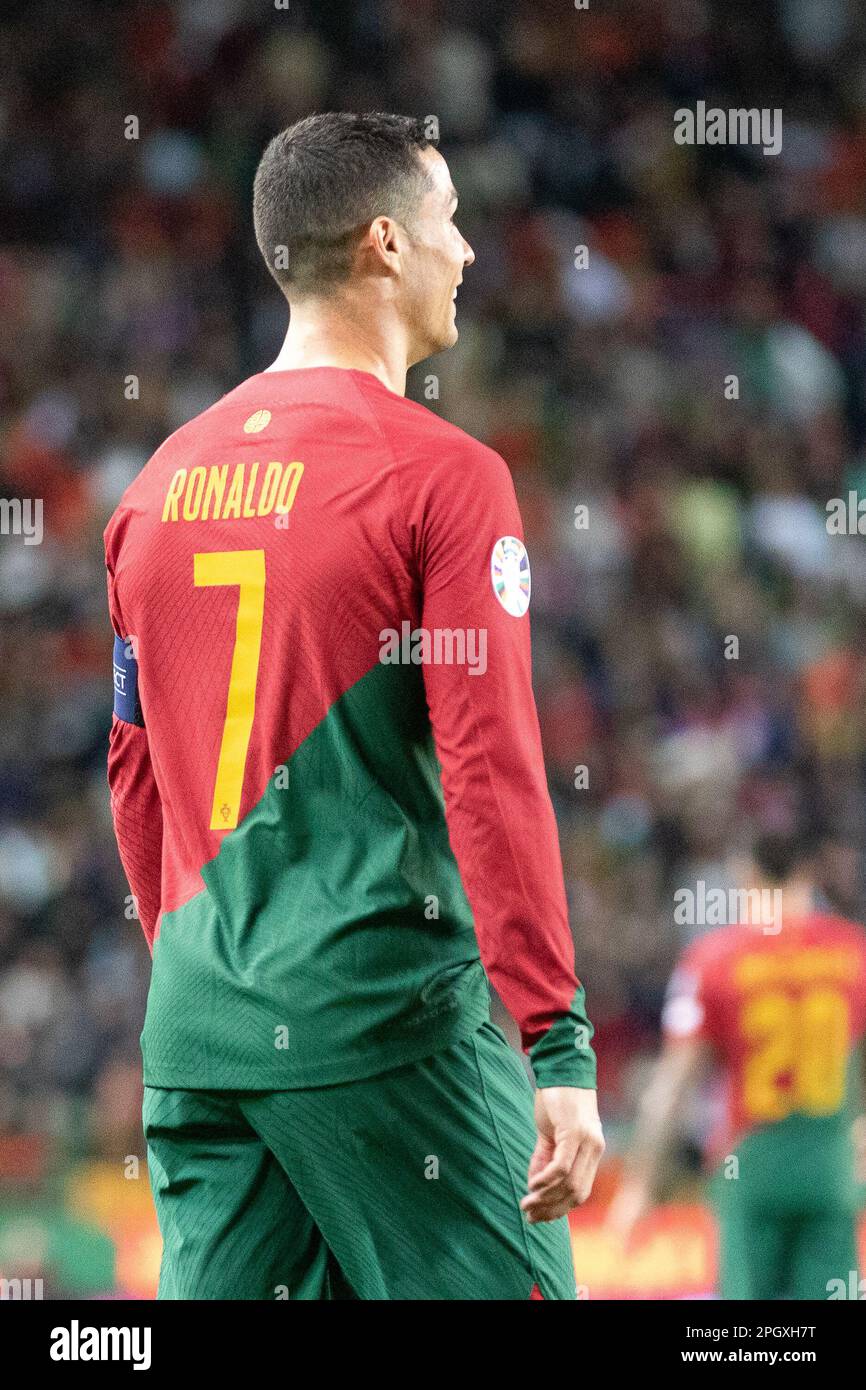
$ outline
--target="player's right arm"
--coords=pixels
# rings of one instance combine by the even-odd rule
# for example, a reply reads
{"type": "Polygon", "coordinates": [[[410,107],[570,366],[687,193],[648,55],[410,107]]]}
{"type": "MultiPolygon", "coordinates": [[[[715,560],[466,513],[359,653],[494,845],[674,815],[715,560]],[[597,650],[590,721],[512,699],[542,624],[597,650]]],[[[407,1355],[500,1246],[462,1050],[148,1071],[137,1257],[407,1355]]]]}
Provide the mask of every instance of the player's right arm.
{"type": "Polygon", "coordinates": [[[157,929],[161,903],[161,870],[163,827],[162,805],[154,773],[138,690],[138,667],[135,639],[126,633],[116,596],[111,560],[111,542],[107,539],[109,609],[115,636],[113,660],[114,704],[107,765],[111,812],[119,854],[133,897],[137,914],[151,953],[157,929]]]}
{"type": "Polygon", "coordinates": [[[481,958],[490,981],[519,1026],[523,1045],[531,1058],[539,1090],[536,1111],[539,1133],[524,1207],[530,1220],[551,1220],[588,1196],[603,1148],[595,1094],[596,1068],[582,986],[576,976],[556,825],[547,786],[532,681],[527,597],[517,569],[504,575],[501,563],[508,556],[524,558],[522,524],[510,474],[500,456],[468,439],[460,455],[426,460],[423,471],[403,481],[409,530],[422,592],[422,626],[426,632],[458,631],[485,656],[475,675],[465,666],[429,663],[424,668],[426,694],[441,772],[450,840],[474,917],[481,958]]]}
{"type": "Polygon", "coordinates": [[[685,956],[671,978],[662,1018],[663,1048],[649,1083],[640,1100],[636,1127],[623,1181],[608,1214],[609,1224],[624,1240],[628,1240],[638,1222],[651,1208],[658,1195],[664,1163],[676,1134],[686,1102],[710,1067],[714,1050],[708,1036],[706,990],[701,948],[698,942],[685,956]]]}

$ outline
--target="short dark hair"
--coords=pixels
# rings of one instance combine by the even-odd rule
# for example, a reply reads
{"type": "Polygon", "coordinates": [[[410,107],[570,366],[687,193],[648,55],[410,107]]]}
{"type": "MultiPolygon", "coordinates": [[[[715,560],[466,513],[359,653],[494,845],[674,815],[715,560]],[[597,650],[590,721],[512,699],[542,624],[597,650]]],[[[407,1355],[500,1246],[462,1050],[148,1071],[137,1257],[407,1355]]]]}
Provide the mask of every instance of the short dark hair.
{"type": "Polygon", "coordinates": [[[263,154],[255,176],[253,202],[256,239],[270,271],[284,292],[298,295],[325,294],[349,277],[354,240],[377,215],[388,215],[404,222],[410,218],[429,182],[417,155],[435,142],[422,118],[375,112],[359,114],[341,112],[316,114],[302,119],[273,138],[263,154]]]}
{"type": "Polygon", "coordinates": [[[771,882],[783,883],[792,878],[797,871],[805,869],[813,856],[812,846],[809,839],[803,831],[798,829],[785,833],[777,832],[761,834],[756,838],[753,848],[753,858],[760,872],[771,882]]]}

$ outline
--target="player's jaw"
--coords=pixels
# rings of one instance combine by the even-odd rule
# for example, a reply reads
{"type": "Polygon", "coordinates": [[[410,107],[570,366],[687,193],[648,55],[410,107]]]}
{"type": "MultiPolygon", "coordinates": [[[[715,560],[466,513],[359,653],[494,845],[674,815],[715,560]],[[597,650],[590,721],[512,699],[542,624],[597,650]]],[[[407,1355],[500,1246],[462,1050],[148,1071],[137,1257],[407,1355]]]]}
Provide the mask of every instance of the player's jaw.
{"type": "Polygon", "coordinates": [[[457,308],[458,290],[462,282],[462,275],[454,282],[448,282],[445,301],[441,307],[438,318],[441,325],[440,342],[436,350],[440,350],[452,346],[457,340],[458,336],[457,321],[457,308]]]}
{"type": "Polygon", "coordinates": [[[445,297],[438,316],[442,324],[441,339],[438,350],[451,346],[457,341],[458,333],[456,322],[459,287],[463,284],[463,270],[474,261],[474,253],[452,224],[449,228],[450,238],[456,237],[457,244],[456,255],[453,249],[453,239],[448,249],[448,261],[443,270],[445,297]]]}
{"type": "Polygon", "coordinates": [[[464,269],[474,262],[474,252],[455,224],[457,197],[446,162],[438,152],[430,147],[422,156],[428,178],[428,189],[414,222],[407,265],[411,290],[413,328],[416,341],[415,361],[451,346],[457,341],[456,310],[458,288],[462,282],[464,269]]]}
{"type": "Polygon", "coordinates": [[[417,268],[415,304],[412,316],[416,347],[414,357],[416,361],[453,346],[458,338],[456,319],[459,288],[463,281],[464,258],[455,264],[452,257],[426,254],[417,268]]]}

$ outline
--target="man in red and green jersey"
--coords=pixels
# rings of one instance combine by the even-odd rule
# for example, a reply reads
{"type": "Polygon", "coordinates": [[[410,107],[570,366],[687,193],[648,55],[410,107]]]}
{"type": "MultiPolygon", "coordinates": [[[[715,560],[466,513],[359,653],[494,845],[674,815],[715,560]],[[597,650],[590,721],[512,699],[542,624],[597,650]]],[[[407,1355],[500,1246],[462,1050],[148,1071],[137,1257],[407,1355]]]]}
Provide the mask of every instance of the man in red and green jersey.
{"type": "Polygon", "coordinates": [[[590,1027],[574,965],[555,823],[546,785],[530,673],[530,570],[511,478],[500,457],[404,396],[407,366],[455,342],[455,291],[474,255],[453,222],[455,196],[445,162],[413,118],[335,114],[307,118],[271,141],[257,172],[253,205],[259,246],[291,306],[291,326],[278,359],[169,438],[125,494],[105,533],[117,692],[108,770],[118,845],[154,960],[142,1046],[150,1171],[164,1242],[161,1297],[574,1298],[566,1212],[588,1195],[602,1148],[590,1027]],[[518,1023],[539,1087],[534,1109],[523,1066],[489,1019],[488,978],[518,1023]]]}
{"type": "Polygon", "coordinates": [[[862,1080],[860,1047],[866,1027],[866,937],[860,927],[829,912],[815,910],[813,888],[799,837],[770,835],[758,840],[754,856],[762,884],[735,894],[743,918],[696,939],[685,952],[671,980],[663,1017],[664,1051],[643,1102],[627,1179],[615,1202],[610,1222],[626,1235],[648,1207],[658,1189],[662,1164],[684,1099],[714,1066],[724,1073],[724,1104],[707,1156],[713,1168],[720,1233],[720,1289],[722,1298],[740,1299],[848,1297],[857,1284],[856,1220],[858,1207],[853,1138],[862,1080]]]}

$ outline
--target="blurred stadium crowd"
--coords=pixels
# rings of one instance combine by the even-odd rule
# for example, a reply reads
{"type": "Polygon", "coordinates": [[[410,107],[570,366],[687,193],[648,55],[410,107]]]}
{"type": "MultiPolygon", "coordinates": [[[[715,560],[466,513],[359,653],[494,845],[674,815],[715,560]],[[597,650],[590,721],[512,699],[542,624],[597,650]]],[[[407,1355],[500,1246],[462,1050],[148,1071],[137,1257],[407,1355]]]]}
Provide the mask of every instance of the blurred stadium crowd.
{"type": "Polygon", "coordinates": [[[101,532],[122,491],[166,435],[277,354],[285,308],[259,260],[248,211],[253,170],[268,136],[312,109],[393,109],[435,115],[461,200],[459,223],[478,256],[460,292],[458,348],[413,371],[411,393],[502,452],[518,485],[532,564],[537,695],[582,974],[596,1027],[606,1123],[629,1118],[642,1059],[654,1049],[661,993],[684,932],[673,921],[674,886],[735,884],[753,831],[801,825],[815,836],[826,894],[855,917],[863,912],[866,542],[827,533],[825,502],[866,488],[866,12],[853,0],[611,0],[578,12],[569,0],[378,0],[279,7],[261,0],[180,0],[176,3],[34,2],[0,20],[0,299],[0,496],[44,498],[44,543],[0,536],[0,1198],[49,1183],[74,1157],[140,1154],[138,1042],[149,964],[119,867],[108,815],[105,756],[112,698],[101,532]],[[782,108],[783,150],[674,144],[674,110],[702,99],[715,106],[782,108]],[[739,376],[739,400],[724,397],[728,375],[739,376]]]}

